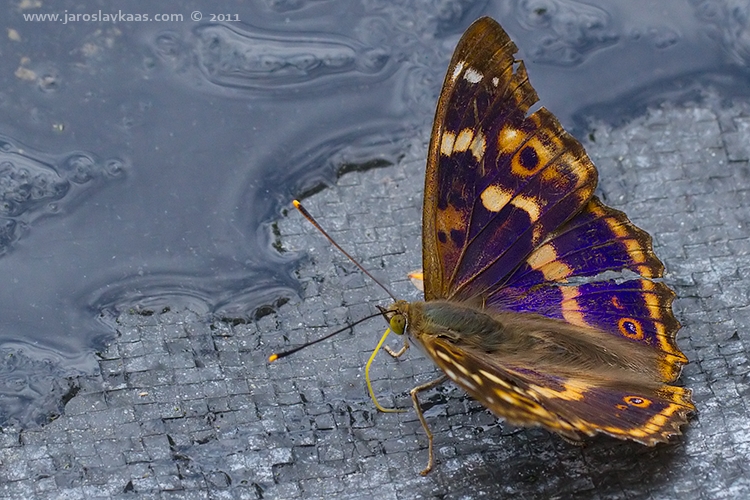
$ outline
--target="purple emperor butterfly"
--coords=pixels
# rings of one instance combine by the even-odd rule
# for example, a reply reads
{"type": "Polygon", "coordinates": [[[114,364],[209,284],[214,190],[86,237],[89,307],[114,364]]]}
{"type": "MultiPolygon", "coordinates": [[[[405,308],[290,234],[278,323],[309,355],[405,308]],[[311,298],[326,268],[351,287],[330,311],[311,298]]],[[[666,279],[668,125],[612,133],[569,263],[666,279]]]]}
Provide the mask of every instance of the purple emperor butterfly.
{"type": "Polygon", "coordinates": [[[396,301],[385,313],[392,330],[420,346],[445,375],[411,391],[414,406],[429,439],[429,461],[423,475],[433,467],[432,436],[418,402],[418,393],[449,378],[495,414],[513,425],[543,427],[573,442],[600,433],[652,446],[681,433],[680,427],[694,409],[690,390],[673,385],[687,359],[674,342],[679,325],[670,308],[675,295],[665,284],[651,279],[662,277],[663,265],[653,253],[650,236],[632,224],[623,213],[606,206],[594,196],[598,173],[579,142],[563,130],[557,119],[545,108],[526,114],[538,98],[528,79],[523,62],[513,59],[518,49],[495,20],[483,17],[470,26],[462,37],[451,60],[438,103],[427,161],[423,218],[424,302],[396,301]],[[601,272],[631,270],[632,280],[601,280],[601,272]]]}

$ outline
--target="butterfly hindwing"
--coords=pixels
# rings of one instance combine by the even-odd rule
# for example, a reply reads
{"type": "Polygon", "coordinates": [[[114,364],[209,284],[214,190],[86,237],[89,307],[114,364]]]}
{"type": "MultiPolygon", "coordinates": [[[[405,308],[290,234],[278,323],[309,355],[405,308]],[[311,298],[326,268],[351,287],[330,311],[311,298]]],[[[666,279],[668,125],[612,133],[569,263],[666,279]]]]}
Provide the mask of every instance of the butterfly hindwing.
{"type": "Polygon", "coordinates": [[[538,314],[549,318],[562,320],[584,328],[593,328],[639,344],[647,345],[661,352],[659,364],[660,381],[671,382],[678,378],[683,364],[688,360],[676,345],[675,337],[680,325],[674,316],[671,307],[674,297],[672,290],[662,283],[641,279],[622,282],[605,281],[576,285],[542,286],[529,289],[505,288],[498,291],[487,305],[493,309],[538,314]]]}
{"type": "Polygon", "coordinates": [[[455,344],[433,336],[423,337],[426,352],[441,369],[458,385],[498,416],[515,425],[524,426],[541,426],[575,441],[600,432],[623,439],[630,439],[648,445],[669,441],[670,436],[682,434],[679,427],[687,421],[687,415],[694,410],[688,389],[655,383],[645,384],[628,380],[624,381],[567,370],[564,374],[536,370],[522,364],[514,365],[513,356],[502,358],[482,356],[473,346],[455,344]]]}
{"type": "Polygon", "coordinates": [[[679,376],[680,367],[688,361],[676,345],[675,338],[680,326],[672,312],[671,305],[675,295],[665,284],[644,279],[631,279],[623,282],[599,281],[574,285],[568,283],[569,279],[595,276],[600,273],[627,269],[646,278],[660,278],[663,273],[663,265],[654,254],[650,236],[631,223],[623,213],[606,206],[594,196],[582,211],[553,233],[527,257],[511,276],[485,293],[487,306],[502,310],[537,313],[552,318],[562,319],[580,326],[597,328],[625,338],[652,346],[665,354],[662,369],[664,381],[673,381],[679,376]]]}

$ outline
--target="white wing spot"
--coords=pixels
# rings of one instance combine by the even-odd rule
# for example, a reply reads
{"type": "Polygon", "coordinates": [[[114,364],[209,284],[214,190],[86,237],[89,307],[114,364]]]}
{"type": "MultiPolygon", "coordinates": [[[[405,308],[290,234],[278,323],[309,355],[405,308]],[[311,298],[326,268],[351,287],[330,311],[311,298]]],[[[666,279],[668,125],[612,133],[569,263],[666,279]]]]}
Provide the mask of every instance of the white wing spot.
{"type": "Polygon", "coordinates": [[[527,212],[532,222],[536,222],[539,218],[540,214],[540,209],[541,207],[539,202],[536,198],[522,195],[518,195],[512,199],[510,203],[515,206],[527,212]]]}
{"type": "Polygon", "coordinates": [[[484,135],[481,131],[475,134],[474,130],[470,128],[464,128],[457,134],[450,132],[443,132],[440,147],[441,154],[445,156],[450,156],[454,153],[458,153],[470,151],[477,161],[481,161],[486,149],[486,139],[484,135]]]}
{"type": "Polygon", "coordinates": [[[483,78],[483,74],[473,68],[468,68],[464,74],[464,79],[470,83],[475,84],[481,82],[483,78]]]}
{"type": "Polygon", "coordinates": [[[452,361],[452,364],[458,368],[466,377],[471,376],[471,374],[468,370],[468,369],[463,366],[462,365],[457,363],[454,361],[452,361]]]}
{"type": "Polygon", "coordinates": [[[441,140],[441,145],[440,150],[443,155],[448,156],[452,155],[454,145],[456,138],[456,134],[449,132],[443,132],[441,140]]]}
{"type": "Polygon", "coordinates": [[[480,198],[485,209],[491,212],[499,212],[513,197],[514,192],[502,188],[496,185],[490,185],[480,194],[480,198]]]}
{"type": "Polygon", "coordinates": [[[541,271],[547,281],[557,281],[563,278],[570,276],[573,271],[571,268],[562,262],[557,262],[558,254],[556,249],[552,243],[548,243],[537,248],[526,260],[528,264],[532,269],[541,271]]]}
{"type": "Polygon", "coordinates": [[[511,404],[511,405],[515,405],[518,403],[517,400],[512,397],[508,394],[504,393],[497,393],[498,396],[505,401],[511,404]]]}
{"type": "Polygon", "coordinates": [[[520,146],[523,141],[524,136],[521,132],[514,128],[508,125],[506,125],[500,132],[498,136],[498,145],[500,149],[514,149],[520,146]]]}
{"type": "Polygon", "coordinates": [[[455,67],[452,75],[451,76],[451,82],[455,82],[458,77],[461,73],[465,65],[465,61],[460,61],[455,67]]]}
{"type": "Polygon", "coordinates": [[[486,149],[486,142],[484,134],[480,130],[474,138],[471,144],[470,149],[473,155],[478,162],[481,162],[486,149]]]}
{"type": "Polygon", "coordinates": [[[475,391],[478,389],[476,385],[470,380],[466,378],[461,378],[456,381],[466,386],[469,389],[475,391]]]}
{"type": "Polygon", "coordinates": [[[485,370],[481,369],[479,371],[481,375],[493,382],[503,387],[508,388],[510,387],[508,383],[504,380],[489,372],[485,370]]]}
{"type": "Polygon", "coordinates": [[[464,128],[458,135],[455,140],[453,147],[453,152],[464,152],[468,150],[471,144],[474,137],[474,131],[469,128],[464,128]]]}
{"type": "Polygon", "coordinates": [[[442,359],[447,362],[453,364],[453,360],[449,355],[444,352],[440,350],[435,350],[435,354],[442,359]]]}
{"type": "Polygon", "coordinates": [[[499,84],[499,78],[497,77],[493,77],[492,79],[492,83],[494,87],[497,87],[499,84]]]}
{"type": "Polygon", "coordinates": [[[580,310],[580,307],[577,301],[579,294],[577,287],[564,286],[559,288],[563,296],[562,305],[562,314],[564,319],[570,323],[581,326],[588,326],[580,310]]]}
{"type": "Polygon", "coordinates": [[[526,261],[532,269],[537,270],[547,264],[556,260],[558,256],[556,249],[552,243],[548,243],[540,247],[529,256],[526,261]]]}

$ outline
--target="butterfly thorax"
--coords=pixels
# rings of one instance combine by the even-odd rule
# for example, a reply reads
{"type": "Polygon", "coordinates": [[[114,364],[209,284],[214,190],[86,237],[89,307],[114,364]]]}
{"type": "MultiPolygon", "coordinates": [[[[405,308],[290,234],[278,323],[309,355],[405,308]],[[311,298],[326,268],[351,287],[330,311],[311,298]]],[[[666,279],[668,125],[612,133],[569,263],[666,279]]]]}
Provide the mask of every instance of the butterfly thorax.
{"type": "Polygon", "coordinates": [[[454,353],[470,352],[485,359],[491,365],[495,358],[507,366],[534,366],[545,373],[566,377],[585,373],[593,379],[618,381],[624,383],[653,379],[655,386],[659,377],[659,353],[653,349],[603,331],[578,326],[532,313],[498,312],[485,310],[481,306],[444,300],[435,300],[426,302],[397,302],[393,307],[407,318],[407,333],[412,340],[422,346],[433,359],[439,355],[433,348],[438,344],[454,349],[454,353]]]}

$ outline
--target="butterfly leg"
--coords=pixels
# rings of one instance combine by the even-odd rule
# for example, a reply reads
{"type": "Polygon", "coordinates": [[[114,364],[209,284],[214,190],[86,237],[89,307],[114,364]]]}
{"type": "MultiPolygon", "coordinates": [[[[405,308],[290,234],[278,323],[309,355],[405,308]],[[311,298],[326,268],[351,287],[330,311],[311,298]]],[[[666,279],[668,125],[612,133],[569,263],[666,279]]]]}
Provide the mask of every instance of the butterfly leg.
{"type": "Polygon", "coordinates": [[[400,349],[397,351],[393,351],[388,345],[384,346],[384,350],[390,355],[395,358],[397,358],[401,356],[406,352],[409,347],[409,345],[408,340],[406,336],[404,336],[404,346],[400,349]]]}
{"type": "Polygon", "coordinates": [[[424,470],[419,473],[424,476],[430,472],[434,465],[433,444],[433,435],[429,428],[426,420],[423,414],[418,397],[418,392],[426,391],[443,383],[448,379],[447,375],[443,375],[443,376],[424,384],[418,386],[411,389],[410,393],[416,413],[423,427],[428,438],[428,463],[424,470]]]}

